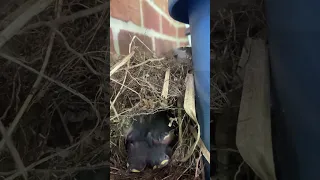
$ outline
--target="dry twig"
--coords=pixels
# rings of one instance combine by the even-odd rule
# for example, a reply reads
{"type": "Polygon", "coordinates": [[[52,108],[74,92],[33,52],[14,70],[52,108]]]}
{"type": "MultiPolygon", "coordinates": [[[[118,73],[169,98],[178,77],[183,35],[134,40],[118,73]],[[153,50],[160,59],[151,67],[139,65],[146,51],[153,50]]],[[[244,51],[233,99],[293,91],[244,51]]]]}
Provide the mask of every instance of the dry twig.
{"type": "Polygon", "coordinates": [[[108,2],[107,2],[103,4],[92,8],[77,12],[71,15],[67,16],[61,16],[61,17],[51,21],[45,22],[40,22],[33,24],[29,25],[22,29],[21,33],[31,29],[34,29],[43,26],[55,27],[61,24],[71,21],[73,21],[80,18],[88,16],[93,14],[98,13],[108,8],[110,3],[108,2]]]}
{"type": "Polygon", "coordinates": [[[69,130],[65,121],[65,117],[62,113],[59,107],[55,101],[54,104],[60,117],[62,123],[65,131],[69,139],[71,145],[73,142],[73,138],[69,130]]]}
{"type": "MultiPolygon", "coordinates": [[[[10,137],[14,131],[19,122],[21,118],[25,112],[34,95],[38,89],[40,83],[42,79],[42,76],[39,75],[33,85],[31,91],[24,102],[19,111],[8,130],[8,136],[10,137]]],[[[49,61],[53,45],[55,36],[55,33],[52,33],[50,37],[50,41],[47,49],[45,59],[40,71],[40,74],[43,74],[46,68],[49,61]]],[[[1,140],[0,145],[0,151],[1,151],[5,143],[5,140],[1,140]]],[[[3,58],[2,54],[1,52],[1,55],[3,58]]]]}
{"type": "MultiPolygon", "coordinates": [[[[71,146],[67,148],[42,159],[37,162],[33,163],[27,167],[26,166],[26,170],[29,170],[40,164],[49,160],[68,150],[73,148],[77,146],[83,141],[89,137],[98,126],[101,121],[100,113],[95,109],[95,107],[88,98],[81,94],[82,93],[77,92],[71,88],[47,76],[40,72],[39,72],[32,68],[22,63],[14,58],[3,53],[0,53],[0,56],[17,64],[36,74],[40,75],[41,77],[46,79],[69,91],[70,92],[79,97],[89,104],[93,109],[95,112],[98,119],[98,120],[93,130],[86,136],[76,143],[71,146]]],[[[22,173],[20,172],[18,172],[7,178],[5,179],[7,180],[11,180],[17,177],[22,173]]],[[[9,131],[8,134],[10,133],[9,131]]]]}
{"type": "Polygon", "coordinates": [[[0,50],[6,42],[10,40],[13,36],[17,34],[22,27],[33,17],[43,11],[47,6],[51,4],[53,0],[40,0],[23,13],[15,20],[5,29],[0,33],[0,50]]]}

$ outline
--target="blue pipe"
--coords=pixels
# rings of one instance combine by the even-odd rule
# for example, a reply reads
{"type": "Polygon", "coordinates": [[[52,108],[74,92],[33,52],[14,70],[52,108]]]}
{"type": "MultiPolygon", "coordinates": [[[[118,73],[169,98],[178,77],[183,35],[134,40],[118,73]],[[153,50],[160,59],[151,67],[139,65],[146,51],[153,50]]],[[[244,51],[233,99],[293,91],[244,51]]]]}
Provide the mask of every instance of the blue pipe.
{"type": "MultiPolygon", "coordinates": [[[[195,80],[196,96],[197,117],[200,125],[201,131],[201,137],[207,149],[210,149],[210,0],[189,0],[185,1],[181,0],[169,0],[169,12],[172,18],[176,20],[190,25],[192,48],[192,53],[194,76],[195,80]]],[[[210,165],[208,162],[205,163],[206,179],[210,179],[210,165]]]]}

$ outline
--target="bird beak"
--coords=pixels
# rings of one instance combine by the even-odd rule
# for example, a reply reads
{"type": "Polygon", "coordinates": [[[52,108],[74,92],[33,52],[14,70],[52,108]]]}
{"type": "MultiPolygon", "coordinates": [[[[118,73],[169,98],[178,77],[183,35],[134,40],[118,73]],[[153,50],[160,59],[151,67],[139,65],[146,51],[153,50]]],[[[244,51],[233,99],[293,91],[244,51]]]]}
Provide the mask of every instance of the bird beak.
{"type": "Polygon", "coordinates": [[[161,163],[161,166],[167,165],[169,160],[165,159],[167,160],[163,160],[161,163]]]}
{"type": "Polygon", "coordinates": [[[173,139],[174,135],[173,132],[174,131],[170,132],[166,135],[164,136],[161,143],[164,144],[170,144],[173,139]]]}
{"type": "Polygon", "coordinates": [[[131,172],[138,173],[141,171],[135,169],[131,169],[131,172]]]}

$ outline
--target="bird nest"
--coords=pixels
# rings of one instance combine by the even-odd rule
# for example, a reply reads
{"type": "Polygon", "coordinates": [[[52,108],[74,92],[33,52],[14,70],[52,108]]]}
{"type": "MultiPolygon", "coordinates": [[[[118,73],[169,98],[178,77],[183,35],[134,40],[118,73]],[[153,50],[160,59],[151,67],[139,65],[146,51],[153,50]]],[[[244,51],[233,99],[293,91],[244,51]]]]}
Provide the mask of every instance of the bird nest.
{"type": "Polygon", "coordinates": [[[111,93],[110,104],[111,150],[111,179],[199,179],[203,174],[203,168],[202,159],[198,148],[192,149],[195,139],[189,127],[190,124],[194,124],[184,111],[182,105],[186,87],[186,77],[189,71],[192,67],[192,63],[182,62],[178,62],[170,52],[164,57],[156,57],[152,51],[138,38],[134,36],[129,46],[129,54],[118,59],[111,63],[111,74],[110,81],[111,93]],[[125,137],[124,132],[131,125],[133,116],[150,114],[165,110],[169,110],[177,117],[172,119],[175,127],[176,126],[179,132],[179,141],[175,147],[171,162],[168,166],[158,170],[154,170],[148,169],[141,173],[129,173],[126,166],[127,162],[127,156],[125,148],[125,137]]]}

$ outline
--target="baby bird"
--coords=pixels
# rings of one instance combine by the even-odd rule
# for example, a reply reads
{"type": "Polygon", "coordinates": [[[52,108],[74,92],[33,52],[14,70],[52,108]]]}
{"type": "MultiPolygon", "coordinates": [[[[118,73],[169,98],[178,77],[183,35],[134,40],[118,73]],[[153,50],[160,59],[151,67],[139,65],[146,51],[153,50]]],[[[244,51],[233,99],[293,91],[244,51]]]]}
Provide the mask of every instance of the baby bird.
{"type": "Polygon", "coordinates": [[[170,146],[173,141],[174,137],[174,129],[168,126],[169,121],[170,122],[166,112],[158,112],[158,113],[147,115],[142,116],[138,116],[130,128],[126,131],[126,146],[128,154],[128,163],[127,165],[130,172],[140,172],[144,170],[147,165],[148,165],[154,168],[161,168],[165,166],[169,163],[171,151],[171,147],[170,146]]]}
{"type": "Polygon", "coordinates": [[[168,147],[164,145],[158,145],[150,148],[150,153],[148,157],[149,157],[147,161],[148,163],[153,169],[162,168],[168,165],[168,164],[170,160],[171,152],[171,148],[168,147]]]}
{"type": "Polygon", "coordinates": [[[127,168],[128,168],[130,172],[142,172],[145,168],[147,166],[147,162],[149,151],[150,153],[150,148],[147,143],[148,142],[142,141],[135,141],[137,142],[133,142],[129,143],[127,148],[128,154],[128,159],[127,168]]]}

